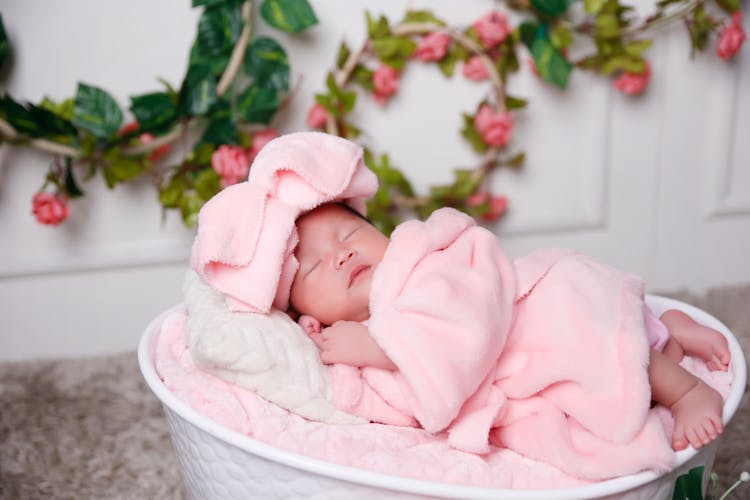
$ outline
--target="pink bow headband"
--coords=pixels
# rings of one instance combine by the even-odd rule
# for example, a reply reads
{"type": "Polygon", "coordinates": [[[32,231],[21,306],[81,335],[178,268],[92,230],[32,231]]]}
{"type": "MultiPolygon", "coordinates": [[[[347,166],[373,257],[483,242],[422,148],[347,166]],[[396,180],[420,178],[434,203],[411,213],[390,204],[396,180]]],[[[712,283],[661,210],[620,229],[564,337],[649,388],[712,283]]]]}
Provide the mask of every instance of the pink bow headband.
{"type": "Polygon", "coordinates": [[[259,153],[251,166],[248,181],[230,186],[218,193],[203,206],[198,217],[198,229],[191,252],[191,266],[209,285],[225,294],[232,310],[268,313],[272,306],[284,310],[288,309],[290,287],[299,265],[293,253],[298,241],[295,220],[302,214],[324,203],[338,201],[346,203],[359,212],[365,214],[365,199],[374,195],[378,186],[376,176],[364,165],[362,148],[351,141],[319,132],[300,132],[281,136],[269,142],[259,153]]]}

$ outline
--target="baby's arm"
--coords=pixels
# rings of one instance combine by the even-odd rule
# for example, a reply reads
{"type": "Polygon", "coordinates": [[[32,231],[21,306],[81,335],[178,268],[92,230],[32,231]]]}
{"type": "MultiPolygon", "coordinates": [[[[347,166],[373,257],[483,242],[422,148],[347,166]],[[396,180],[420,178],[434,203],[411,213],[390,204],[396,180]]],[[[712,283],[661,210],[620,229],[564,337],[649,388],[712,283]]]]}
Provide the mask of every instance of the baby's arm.
{"type": "Polygon", "coordinates": [[[396,366],[372,338],[366,326],[358,322],[346,321],[338,321],[331,326],[323,330],[321,343],[316,342],[321,350],[321,360],[327,364],[339,363],[359,367],[373,367],[388,370],[397,370],[396,366]]]}

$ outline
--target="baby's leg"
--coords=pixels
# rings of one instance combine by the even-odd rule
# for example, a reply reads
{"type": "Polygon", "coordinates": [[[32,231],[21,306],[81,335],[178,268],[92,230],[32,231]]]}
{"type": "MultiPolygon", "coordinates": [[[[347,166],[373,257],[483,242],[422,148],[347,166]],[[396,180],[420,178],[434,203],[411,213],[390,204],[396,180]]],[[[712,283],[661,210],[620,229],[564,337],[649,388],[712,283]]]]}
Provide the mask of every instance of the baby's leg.
{"type": "Polygon", "coordinates": [[[672,437],[672,447],[676,450],[685,449],[689,443],[696,449],[713,441],[723,429],[722,417],[723,401],[719,393],[666,356],[658,351],[651,350],[648,373],[652,394],[652,399],[670,408],[674,418],[674,429],[672,437]]]}
{"type": "MultiPolygon", "coordinates": [[[[731,357],[726,338],[718,331],[702,325],[694,320],[688,315],[678,310],[668,310],[660,318],[667,328],[672,339],[676,340],[684,353],[698,356],[705,361],[710,370],[727,370],[731,357]]],[[[670,346],[668,342],[664,352],[672,357],[677,349],[674,345],[670,346]]]]}

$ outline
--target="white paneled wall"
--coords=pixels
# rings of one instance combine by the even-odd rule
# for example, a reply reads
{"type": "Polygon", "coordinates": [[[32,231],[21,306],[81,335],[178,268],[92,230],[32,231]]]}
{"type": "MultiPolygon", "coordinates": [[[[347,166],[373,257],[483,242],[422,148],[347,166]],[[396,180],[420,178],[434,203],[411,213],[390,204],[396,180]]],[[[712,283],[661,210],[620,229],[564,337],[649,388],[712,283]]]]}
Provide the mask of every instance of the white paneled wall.
{"type": "MultiPolygon", "coordinates": [[[[718,59],[712,49],[690,60],[688,39],[681,25],[659,32],[649,53],[654,75],[646,94],[638,98],[622,96],[604,79],[577,71],[565,93],[540,81],[526,68],[510,82],[510,94],[530,99],[529,107],[517,115],[513,148],[527,150],[527,163],[523,171],[500,171],[492,179],[493,190],[511,197],[511,213],[494,227],[513,256],[541,246],[569,246],[646,277],[650,290],[688,288],[698,291],[714,286],[750,282],[750,140],[750,47],[729,64],[718,59]]],[[[0,359],[90,355],[134,349],[142,329],[157,312],[180,300],[180,288],[193,231],[184,228],[175,213],[162,218],[153,190],[147,183],[107,190],[100,178],[85,184],[86,198],[73,203],[71,219],[58,228],[41,227],[30,214],[30,198],[42,183],[49,155],[1,146],[0,155],[0,359]]],[[[187,0],[28,0],[2,3],[1,13],[14,49],[14,66],[0,83],[13,97],[37,102],[47,95],[57,100],[72,96],[79,81],[107,88],[126,110],[131,96],[159,89],[158,76],[178,86],[183,76],[199,13],[187,0]]],[[[434,66],[413,63],[403,75],[399,93],[384,110],[362,95],[352,119],[367,131],[361,140],[377,152],[388,152],[394,164],[404,166],[418,189],[452,179],[452,168],[475,165],[478,159],[460,136],[461,112],[473,112],[477,102],[489,94],[488,85],[465,80],[460,74],[445,80],[434,66]]],[[[312,0],[320,24],[297,37],[271,33],[288,51],[297,91],[293,100],[275,125],[282,131],[305,129],[304,118],[334,61],[339,42],[344,39],[355,48],[365,33],[364,9],[397,20],[407,7],[432,9],[438,16],[463,26],[502,3],[485,0],[458,2],[448,0],[312,0]]],[[[179,145],[172,154],[185,153],[179,145]]]]}

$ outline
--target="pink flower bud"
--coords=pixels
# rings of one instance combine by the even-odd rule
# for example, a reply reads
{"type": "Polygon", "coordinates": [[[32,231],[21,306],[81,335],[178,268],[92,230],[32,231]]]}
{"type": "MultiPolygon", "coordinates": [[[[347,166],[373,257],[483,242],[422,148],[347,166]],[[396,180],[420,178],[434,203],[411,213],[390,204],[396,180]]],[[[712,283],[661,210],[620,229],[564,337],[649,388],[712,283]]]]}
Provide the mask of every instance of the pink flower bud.
{"type": "Polygon", "coordinates": [[[474,125],[485,143],[491,146],[503,146],[508,143],[511,138],[512,129],[514,124],[513,115],[507,111],[495,112],[489,105],[483,104],[474,118],[474,125]]]}
{"type": "Polygon", "coordinates": [[[70,210],[65,197],[46,192],[37,192],[32,199],[32,212],[39,223],[50,225],[58,225],[65,220],[69,216],[70,210]]]}
{"type": "Polygon", "coordinates": [[[387,65],[382,65],[373,73],[373,79],[375,99],[380,105],[384,105],[389,97],[395,93],[398,89],[399,83],[399,74],[395,69],[387,65]]]}
{"type": "Polygon", "coordinates": [[[247,152],[248,158],[248,165],[251,165],[257,155],[266,144],[278,136],[278,132],[272,128],[268,128],[254,133],[252,137],[252,144],[247,152]]]}
{"type": "Polygon", "coordinates": [[[479,56],[473,56],[464,64],[462,72],[465,77],[472,80],[479,81],[486,79],[489,75],[487,67],[479,56]]]}
{"type": "Polygon", "coordinates": [[[123,126],[118,132],[119,135],[124,135],[137,131],[140,127],[140,125],[138,121],[133,121],[123,126]]]}
{"type": "Polygon", "coordinates": [[[221,186],[223,188],[241,181],[248,176],[250,162],[244,150],[241,146],[229,145],[220,145],[213,153],[211,157],[211,166],[219,175],[221,179],[221,186]]]}
{"type": "Polygon", "coordinates": [[[488,212],[480,216],[481,220],[492,221],[497,219],[507,211],[508,203],[507,197],[503,196],[495,196],[488,192],[476,192],[467,199],[467,205],[470,207],[475,207],[486,203],[490,206],[488,212]]]}
{"type": "Polygon", "coordinates": [[[307,125],[311,128],[320,128],[324,127],[327,121],[328,117],[328,112],[326,108],[317,102],[315,105],[311,107],[308,113],[307,118],[307,125]]]}
{"type": "MultiPolygon", "coordinates": [[[[161,158],[169,152],[171,148],[171,144],[164,144],[154,149],[149,156],[149,160],[154,163],[160,162],[161,158]]],[[[144,133],[139,136],[139,140],[144,144],[147,144],[153,141],[155,138],[152,134],[148,133],[144,133]]]]}
{"type": "Polygon", "coordinates": [[[475,22],[473,26],[483,45],[487,48],[492,48],[503,42],[511,31],[506,16],[500,12],[492,11],[475,22]]]}
{"type": "Polygon", "coordinates": [[[432,32],[422,38],[419,43],[414,53],[414,58],[424,62],[437,61],[441,60],[445,55],[451,42],[451,38],[446,34],[438,32],[432,32]]]}
{"type": "Polygon", "coordinates": [[[650,65],[647,61],[645,71],[641,73],[635,73],[625,72],[621,75],[613,82],[613,86],[620,91],[628,95],[637,95],[641,93],[645,90],[649,83],[651,75],[650,65]]]}
{"type": "Polygon", "coordinates": [[[746,37],[741,22],[741,13],[738,9],[732,16],[732,22],[724,26],[719,38],[717,49],[717,54],[722,60],[727,60],[734,56],[739,50],[746,37]]]}

